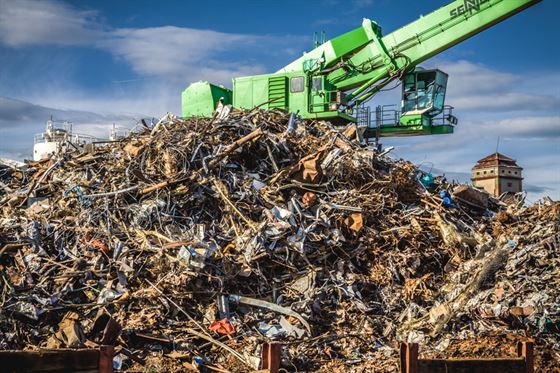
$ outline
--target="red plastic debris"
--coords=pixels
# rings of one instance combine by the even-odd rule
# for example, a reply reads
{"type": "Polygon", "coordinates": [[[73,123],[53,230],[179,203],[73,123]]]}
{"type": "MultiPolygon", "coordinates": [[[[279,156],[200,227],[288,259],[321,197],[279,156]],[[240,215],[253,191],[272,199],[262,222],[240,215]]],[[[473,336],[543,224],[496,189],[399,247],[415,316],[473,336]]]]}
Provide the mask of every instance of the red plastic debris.
{"type": "Polygon", "coordinates": [[[234,334],[236,332],[236,328],[226,319],[221,319],[223,320],[215,321],[209,326],[209,330],[214,331],[218,333],[223,334],[230,336],[234,334]]]}

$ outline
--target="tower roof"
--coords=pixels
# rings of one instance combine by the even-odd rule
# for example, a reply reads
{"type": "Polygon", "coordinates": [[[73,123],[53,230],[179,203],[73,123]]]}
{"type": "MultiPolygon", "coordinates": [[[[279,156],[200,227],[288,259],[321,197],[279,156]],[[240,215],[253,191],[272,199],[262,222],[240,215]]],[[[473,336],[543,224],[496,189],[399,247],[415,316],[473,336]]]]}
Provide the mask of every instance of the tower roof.
{"type": "Polygon", "coordinates": [[[514,159],[511,158],[498,152],[489,155],[477,161],[477,163],[473,168],[478,168],[490,166],[496,166],[501,165],[506,166],[519,167],[514,159]]]}

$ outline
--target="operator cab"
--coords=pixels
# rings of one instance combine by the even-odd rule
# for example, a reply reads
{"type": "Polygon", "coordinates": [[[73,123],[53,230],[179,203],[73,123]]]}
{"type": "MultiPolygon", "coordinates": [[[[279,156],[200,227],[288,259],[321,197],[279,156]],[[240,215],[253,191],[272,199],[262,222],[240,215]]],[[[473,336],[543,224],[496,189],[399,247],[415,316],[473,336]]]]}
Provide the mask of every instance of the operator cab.
{"type": "Polygon", "coordinates": [[[375,114],[374,126],[367,129],[365,137],[409,136],[443,134],[453,134],[454,127],[457,123],[457,119],[453,114],[453,107],[445,104],[445,97],[448,78],[447,74],[438,69],[428,70],[417,67],[414,71],[406,74],[402,80],[402,98],[400,110],[394,105],[377,106],[375,114]]]}
{"type": "Polygon", "coordinates": [[[414,72],[407,74],[403,80],[402,107],[402,115],[419,114],[423,114],[432,118],[442,113],[444,109],[445,96],[448,77],[447,74],[437,69],[431,70],[425,70],[421,68],[417,68],[414,72]]]}

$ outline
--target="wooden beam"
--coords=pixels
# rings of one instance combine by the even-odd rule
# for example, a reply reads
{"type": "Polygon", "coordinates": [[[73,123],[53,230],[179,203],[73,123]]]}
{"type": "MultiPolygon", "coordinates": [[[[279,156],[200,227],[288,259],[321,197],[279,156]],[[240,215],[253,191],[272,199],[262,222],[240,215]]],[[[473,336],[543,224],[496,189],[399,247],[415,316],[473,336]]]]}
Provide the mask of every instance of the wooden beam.
{"type": "Polygon", "coordinates": [[[98,365],[99,373],[113,373],[113,364],[114,350],[113,346],[100,346],[99,351],[99,356],[98,365]]]}
{"type": "Polygon", "coordinates": [[[98,349],[82,349],[78,350],[66,349],[46,350],[32,351],[12,350],[0,351],[0,367],[2,372],[42,372],[40,373],[55,372],[100,373],[113,373],[112,363],[113,355],[113,346],[102,346],[98,349]]]}
{"type": "Polygon", "coordinates": [[[400,352],[401,356],[401,373],[418,373],[418,354],[419,348],[417,343],[401,343],[401,348],[400,352]]]}
{"type": "Polygon", "coordinates": [[[522,342],[517,345],[518,358],[478,359],[418,359],[418,345],[413,343],[401,343],[400,350],[401,373],[467,373],[474,372],[497,373],[503,372],[514,373],[534,373],[534,351],[532,342],[522,342]]]}
{"type": "Polygon", "coordinates": [[[525,360],[523,359],[513,358],[515,359],[418,359],[418,372],[443,373],[470,373],[474,372],[495,373],[501,373],[505,372],[512,373],[525,373],[525,360]]]}
{"type": "Polygon", "coordinates": [[[281,344],[277,343],[264,343],[262,349],[262,369],[267,371],[269,373],[278,373],[280,368],[281,359],[280,355],[281,353],[281,344]]]}
{"type": "Polygon", "coordinates": [[[530,342],[518,342],[517,348],[519,357],[524,359],[525,363],[525,373],[534,373],[534,346],[533,342],[529,341],[530,342]]]}

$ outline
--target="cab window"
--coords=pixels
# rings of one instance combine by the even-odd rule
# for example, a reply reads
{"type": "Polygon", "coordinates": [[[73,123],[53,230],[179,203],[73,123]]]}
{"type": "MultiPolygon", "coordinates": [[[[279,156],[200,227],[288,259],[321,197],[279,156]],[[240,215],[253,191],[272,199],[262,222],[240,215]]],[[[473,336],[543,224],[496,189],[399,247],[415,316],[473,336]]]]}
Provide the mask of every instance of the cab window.
{"type": "Polygon", "coordinates": [[[295,93],[304,91],[304,79],[306,79],[302,76],[298,77],[292,77],[290,81],[290,91],[291,93],[295,93]]]}

